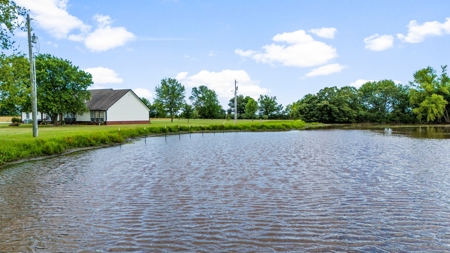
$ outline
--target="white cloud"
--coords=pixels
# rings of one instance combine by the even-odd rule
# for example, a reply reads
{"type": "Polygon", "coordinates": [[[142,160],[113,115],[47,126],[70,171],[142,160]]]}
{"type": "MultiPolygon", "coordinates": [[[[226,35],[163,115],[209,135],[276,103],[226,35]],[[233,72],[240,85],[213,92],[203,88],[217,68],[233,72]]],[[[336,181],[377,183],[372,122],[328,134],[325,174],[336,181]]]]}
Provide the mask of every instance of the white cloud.
{"type": "Polygon", "coordinates": [[[391,48],[393,45],[394,37],[390,35],[381,35],[375,34],[373,35],[368,37],[364,39],[365,47],[367,49],[375,51],[382,51],[391,48]]]}
{"type": "Polygon", "coordinates": [[[37,22],[38,26],[44,29],[49,33],[56,38],[60,39],[67,38],[70,32],[74,30],[77,30],[84,33],[89,31],[90,27],[89,25],[84,24],[81,20],[74,16],[70,15],[67,11],[67,6],[68,0],[32,0],[34,1],[26,0],[16,0],[15,2],[20,6],[24,7],[31,10],[32,18],[37,22]]]}
{"type": "Polygon", "coordinates": [[[303,30],[299,30],[294,32],[288,33],[278,34],[273,37],[273,41],[285,44],[272,44],[263,46],[264,52],[260,52],[251,50],[244,51],[236,48],[235,53],[243,57],[250,57],[258,62],[273,64],[277,62],[281,63],[286,66],[303,67],[308,67],[326,64],[328,61],[337,57],[336,49],[329,45],[323,42],[315,40],[303,30]]]}
{"type": "Polygon", "coordinates": [[[317,29],[312,29],[308,31],[320,37],[326,38],[329,39],[333,39],[336,33],[337,33],[337,29],[335,28],[321,28],[317,29]]]}
{"type": "Polygon", "coordinates": [[[55,48],[58,48],[58,44],[50,41],[46,41],[48,42],[44,43],[55,48]]]}
{"type": "Polygon", "coordinates": [[[446,34],[450,34],[450,18],[446,18],[446,20],[443,24],[437,21],[426,22],[421,25],[415,20],[410,21],[408,25],[408,33],[406,36],[402,34],[397,34],[397,37],[403,42],[414,43],[418,43],[424,41],[425,37],[434,36],[440,36],[446,34]]]}
{"type": "Polygon", "coordinates": [[[83,42],[87,49],[95,52],[106,51],[124,45],[128,42],[135,39],[136,36],[123,27],[115,27],[111,26],[112,22],[111,18],[106,15],[96,15],[93,17],[97,24],[97,28],[92,32],[91,26],[86,24],[76,17],[69,14],[67,10],[68,0],[17,0],[17,4],[31,10],[32,16],[36,21],[38,26],[42,28],[57,39],[67,39],[78,42],[83,42]]]}
{"type": "Polygon", "coordinates": [[[95,85],[104,84],[109,84],[122,83],[123,79],[118,77],[118,75],[114,70],[107,68],[101,67],[97,67],[95,68],[88,68],[83,70],[90,73],[91,73],[93,78],[93,81],[95,85]]]}
{"type": "Polygon", "coordinates": [[[88,35],[85,40],[85,46],[92,51],[97,52],[109,50],[124,45],[128,42],[135,39],[135,35],[133,33],[129,32],[123,27],[113,27],[108,26],[104,27],[100,27],[93,32],[88,35]]]}
{"type": "Polygon", "coordinates": [[[257,53],[257,51],[250,50],[244,51],[240,49],[236,49],[234,52],[239,55],[244,57],[248,57],[253,55],[257,53]]]}
{"type": "Polygon", "coordinates": [[[151,99],[153,98],[153,95],[148,89],[144,88],[135,88],[137,89],[133,89],[133,90],[136,94],[137,95],[141,98],[144,97],[150,100],[151,99]]]}
{"type": "Polygon", "coordinates": [[[238,94],[252,97],[256,99],[261,95],[267,94],[270,90],[259,86],[259,82],[252,80],[245,70],[223,70],[219,72],[212,72],[205,70],[203,70],[196,74],[189,76],[187,72],[180,72],[176,77],[177,80],[188,87],[197,87],[201,85],[205,85],[210,89],[214,90],[223,104],[227,104],[230,98],[234,97],[232,90],[234,90],[234,81],[238,80],[238,94]]]}
{"type": "MultiPolygon", "coordinates": [[[[363,85],[368,82],[376,82],[380,80],[369,80],[363,79],[359,79],[354,82],[350,83],[350,86],[355,86],[353,87],[359,88],[363,85]]],[[[394,80],[390,79],[397,85],[398,84],[402,84],[402,82],[398,80],[394,80]]]]}
{"type": "Polygon", "coordinates": [[[175,78],[176,79],[179,81],[183,80],[187,78],[188,72],[181,72],[177,74],[175,78]]]}
{"type": "Polygon", "coordinates": [[[376,80],[357,79],[359,80],[357,80],[354,82],[350,83],[350,86],[355,86],[353,87],[359,88],[364,84],[368,82],[372,82],[376,80]]]}
{"type": "Polygon", "coordinates": [[[311,77],[323,75],[329,75],[333,73],[338,73],[342,71],[342,70],[347,67],[339,64],[331,64],[323,66],[322,66],[313,70],[306,74],[307,77],[311,77]]]}

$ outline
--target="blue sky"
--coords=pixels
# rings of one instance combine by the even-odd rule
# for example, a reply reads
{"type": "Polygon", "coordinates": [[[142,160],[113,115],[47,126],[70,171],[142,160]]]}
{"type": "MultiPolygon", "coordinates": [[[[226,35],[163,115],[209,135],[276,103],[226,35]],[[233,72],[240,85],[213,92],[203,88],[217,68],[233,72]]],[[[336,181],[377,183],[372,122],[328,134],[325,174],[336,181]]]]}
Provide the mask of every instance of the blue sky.
{"type": "MultiPolygon", "coordinates": [[[[132,88],[138,95],[153,99],[155,88],[164,77],[176,78],[186,86],[186,99],[190,95],[192,87],[203,85],[215,90],[224,108],[228,107],[227,102],[233,95],[234,79],[238,81],[239,93],[257,98],[261,93],[277,97],[277,101],[285,106],[300,99],[308,93],[315,93],[324,87],[353,85],[358,86],[368,80],[390,79],[407,85],[415,71],[428,66],[439,69],[441,65],[450,64],[450,1],[380,1],[318,1],[246,0],[242,1],[148,0],[16,0],[16,3],[29,9],[33,19],[32,26],[39,39],[39,53],[47,53],[70,60],[75,65],[93,74],[94,82],[93,88],[132,88]]],[[[16,33],[17,43],[25,53],[27,48],[25,33],[16,33]]]]}

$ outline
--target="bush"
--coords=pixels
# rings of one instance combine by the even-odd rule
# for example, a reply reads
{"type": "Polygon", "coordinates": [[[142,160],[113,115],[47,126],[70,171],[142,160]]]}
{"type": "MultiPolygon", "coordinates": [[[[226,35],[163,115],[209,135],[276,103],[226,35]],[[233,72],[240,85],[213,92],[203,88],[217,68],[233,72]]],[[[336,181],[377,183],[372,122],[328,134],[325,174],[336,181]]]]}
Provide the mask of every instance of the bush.
{"type": "Polygon", "coordinates": [[[13,124],[17,124],[22,123],[21,118],[15,117],[14,116],[11,120],[11,121],[13,124]]]}

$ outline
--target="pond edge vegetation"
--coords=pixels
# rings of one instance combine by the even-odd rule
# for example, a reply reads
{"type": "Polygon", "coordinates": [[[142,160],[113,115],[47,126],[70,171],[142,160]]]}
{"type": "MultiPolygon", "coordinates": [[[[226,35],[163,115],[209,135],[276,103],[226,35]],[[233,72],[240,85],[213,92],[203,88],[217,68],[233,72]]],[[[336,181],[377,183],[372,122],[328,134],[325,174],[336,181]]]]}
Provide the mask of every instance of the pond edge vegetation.
{"type": "Polygon", "coordinates": [[[324,124],[314,123],[306,123],[300,120],[293,121],[283,121],[279,122],[275,121],[260,123],[249,123],[234,125],[214,124],[202,126],[184,126],[180,125],[166,126],[154,126],[148,125],[114,130],[106,129],[103,131],[93,133],[73,134],[54,138],[20,139],[3,143],[5,145],[0,146],[0,168],[19,162],[32,160],[38,158],[45,158],[53,156],[91,148],[107,147],[124,143],[134,138],[139,138],[178,134],[225,132],[254,132],[299,130],[324,127],[324,124]]]}

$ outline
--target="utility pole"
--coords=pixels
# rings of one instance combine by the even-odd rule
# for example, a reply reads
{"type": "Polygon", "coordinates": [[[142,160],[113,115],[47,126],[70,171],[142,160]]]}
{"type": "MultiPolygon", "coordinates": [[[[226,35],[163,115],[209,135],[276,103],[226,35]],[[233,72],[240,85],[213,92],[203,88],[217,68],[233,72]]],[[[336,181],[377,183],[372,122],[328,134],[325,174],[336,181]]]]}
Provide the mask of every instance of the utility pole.
{"type": "Polygon", "coordinates": [[[37,101],[36,82],[35,67],[34,58],[32,50],[32,43],[36,43],[34,42],[35,37],[33,33],[33,41],[32,41],[31,32],[30,17],[28,13],[27,16],[27,21],[28,39],[29,55],[30,65],[30,69],[31,91],[31,95],[32,99],[31,103],[32,107],[32,117],[33,133],[33,137],[38,137],[38,131],[37,112],[37,101]]]}
{"type": "Polygon", "coordinates": [[[235,100],[234,102],[235,106],[234,110],[235,108],[234,119],[234,125],[236,125],[237,119],[237,89],[238,89],[237,85],[237,81],[235,79],[235,85],[234,94],[235,100]]]}

